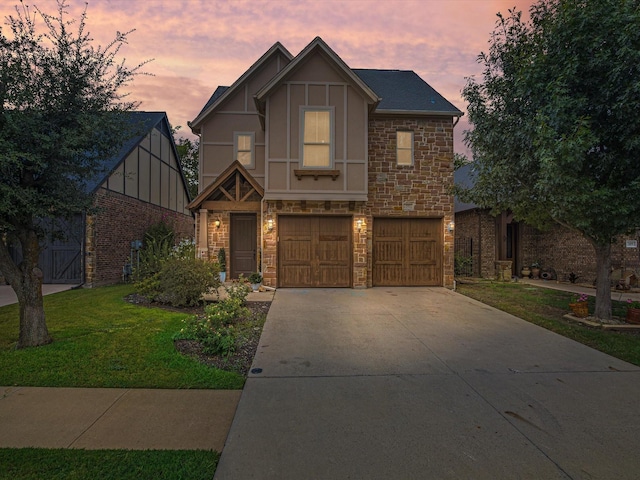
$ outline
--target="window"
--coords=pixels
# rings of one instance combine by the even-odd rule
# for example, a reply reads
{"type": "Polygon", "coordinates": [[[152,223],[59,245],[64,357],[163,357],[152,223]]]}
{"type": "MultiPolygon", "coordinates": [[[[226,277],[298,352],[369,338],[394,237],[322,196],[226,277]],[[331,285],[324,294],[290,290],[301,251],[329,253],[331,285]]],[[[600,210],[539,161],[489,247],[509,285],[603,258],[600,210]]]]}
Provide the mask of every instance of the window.
{"type": "Polygon", "coordinates": [[[238,132],[234,134],[235,138],[234,143],[234,160],[238,160],[242,165],[248,168],[254,168],[254,146],[255,134],[251,132],[246,133],[238,132]]]}
{"type": "Polygon", "coordinates": [[[407,131],[397,131],[397,165],[413,165],[413,132],[407,131]]]}
{"type": "Polygon", "coordinates": [[[331,168],[332,164],[332,111],[328,109],[317,110],[303,109],[302,122],[303,141],[302,144],[302,167],[313,168],[331,168]]]}

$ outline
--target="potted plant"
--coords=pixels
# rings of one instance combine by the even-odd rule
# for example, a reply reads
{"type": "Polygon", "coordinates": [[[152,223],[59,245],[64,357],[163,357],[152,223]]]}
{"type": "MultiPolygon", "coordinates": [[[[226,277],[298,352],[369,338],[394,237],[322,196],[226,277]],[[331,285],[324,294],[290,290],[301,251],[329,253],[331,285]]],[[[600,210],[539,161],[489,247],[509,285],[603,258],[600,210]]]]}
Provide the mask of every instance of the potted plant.
{"type": "Polygon", "coordinates": [[[530,276],[531,272],[529,266],[524,266],[521,270],[521,274],[523,278],[527,278],[530,276]]]}
{"type": "Polygon", "coordinates": [[[640,301],[634,301],[631,299],[627,299],[627,310],[626,321],[629,323],[640,324],[640,301]]]}
{"type": "Polygon", "coordinates": [[[262,275],[258,272],[252,272],[248,278],[249,282],[252,286],[253,291],[256,292],[259,290],[260,285],[262,281],[262,275]]]}
{"type": "Polygon", "coordinates": [[[587,317],[589,315],[588,308],[588,294],[581,293],[575,297],[574,296],[573,302],[569,304],[570,307],[573,313],[576,317],[583,318],[587,317]]]}
{"type": "Polygon", "coordinates": [[[535,262],[531,264],[531,274],[532,278],[537,279],[539,278],[541,266],[540,262],[535,262]]]}
{"type": "Polygon", "coordinates": [[[224,248],[220,248],[218,252],[218,262],[220,269],[220,274],[219,272],[221,282],[224,283],[226,279],[226,253],[224,248]]]}

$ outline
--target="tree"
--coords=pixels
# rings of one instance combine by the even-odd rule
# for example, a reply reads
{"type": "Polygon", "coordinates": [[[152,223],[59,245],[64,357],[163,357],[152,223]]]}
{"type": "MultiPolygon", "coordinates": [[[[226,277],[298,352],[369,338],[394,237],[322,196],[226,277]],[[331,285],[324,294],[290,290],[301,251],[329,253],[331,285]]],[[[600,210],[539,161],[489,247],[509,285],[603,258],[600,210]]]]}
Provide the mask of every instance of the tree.
{"type": "Polygon", "coordinates": [[[116,63],[117,54],[131,32],[118,33],[115,39],[104,48],[91,46],[92,39],[86,31],[86,7],[77,24],[77,30],[72,33],[73,21],[68,19],[66,0],[58,0],[56,15],[48,15],[35,6],[33,12],[23,3],[15,8],[17,14],[6,17],[4,24],[10,32],[8,39],[0,28],[0,270],[17,295],[20,313],[20,324],[17,348],[42,345],[52,341],[46,324],[42,298],[42,273],[38,267],[38,258],[44,236],[61,234],[44,230],[42,219],[48,217],[68,218],[92,207],[92,198],[85,187],[87,180],[99,173],[101,161],[114,155],[125,140],[136,132],[125,114],[137,105],[125,100],[121,90],[138,72],[142,64],[129,69],[124,62],[116,63]],[[21,251],[22,261],[14,263],[9,250],[11,244],[21,251]],[[43,22],[43,33],[38,33],[38,20],[43,22]]]}
{"type": "Polygon", "coordinates": [[[520,13],[511,9],[506,17],[500,14],[487,51],[477,57],[484,68],[481,80],[469,78],[463,92],[473,130],[465,132],[465,140],[474,156],[475,186],[461,196],[496,212],[511,210],[515,217],[541,229],[558,223],[582,234],[593,246],[597,261],[596,304],[595,315],[600,318],[611,318],[610,278],[611,274],[611,246],[618,236],[636,230],[640,221],[640,64],[640,10],[637,0],[539,0],[530,10],[530,21],[524,22],[520,13]]]}
{"type": "Polygon", "coordinates": [[[191,199],[195,198],[198,193],[198,179],[199,157],[199,140],[192,141],[191,139],[184,137],[176,138],[178,130],[182,127],[178,126],[172,129],[172,133],[175,141],[179,159],[191,199]]]}

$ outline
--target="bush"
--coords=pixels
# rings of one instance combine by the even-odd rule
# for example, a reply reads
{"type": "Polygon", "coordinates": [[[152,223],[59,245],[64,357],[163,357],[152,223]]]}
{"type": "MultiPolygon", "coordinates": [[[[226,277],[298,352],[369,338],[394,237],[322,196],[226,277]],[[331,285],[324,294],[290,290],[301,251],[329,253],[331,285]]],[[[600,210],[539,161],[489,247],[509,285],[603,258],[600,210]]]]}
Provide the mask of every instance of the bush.
{"type": "Polygon", "coordinates": [[[201,303],[203,295],[213,288],[217,289],[220,285],[219,275],[215,264],[200,259],[192,258],[171,257],[164,262],[161,270],[157,275],[157,292],[153,299],[157,301],[175,306],[193,306],[201,303]]]}
{"type": "Polygon", "coordinates": [[[251,287],[246,283],[244,278],[242,274],[238,277],[238,280],[234,280],[230,286],[225,286],[226,291],[229,299],[235,299],[239,301],[241,305],[245,305],[247,296],[251,291],[251,287]]]}
{"type": "Polygon", "coordinates": [[[465,256],[457,253],[454,256],[454,274],[457,276],[472,276],[473,264],[473,258],[469,256],[465,256]]]}
{"type": "Polygon", "coordinates": [[[203,345],[203,353],[228,356],[235,351],[238,337],[234,325],[238,320],[250,316],[250,311],[242,305],[242,301],[238,298],[228,298],[216,303],[208,305],[202,318],[195,316],[185,319],[183,328],[174,338],[179,339],[197,340],[203,345]]]}

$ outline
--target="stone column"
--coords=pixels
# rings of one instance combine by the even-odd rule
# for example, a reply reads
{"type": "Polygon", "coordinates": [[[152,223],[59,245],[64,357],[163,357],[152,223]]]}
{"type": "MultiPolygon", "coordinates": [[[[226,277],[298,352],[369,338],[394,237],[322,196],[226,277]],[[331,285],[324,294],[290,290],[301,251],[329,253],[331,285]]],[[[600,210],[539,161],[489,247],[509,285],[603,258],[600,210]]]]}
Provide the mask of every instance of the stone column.
{"type": "Polygon", "coordinates": [[[208,209],[200,209],[198,215],[199,226],[197,242],[197,254],[199,258],[206,259],[208,258],[208,209]]]}

